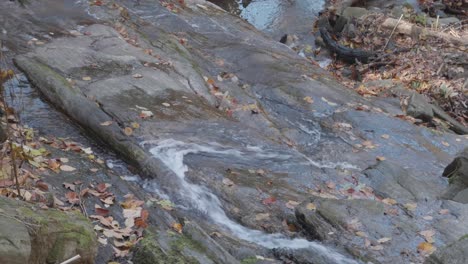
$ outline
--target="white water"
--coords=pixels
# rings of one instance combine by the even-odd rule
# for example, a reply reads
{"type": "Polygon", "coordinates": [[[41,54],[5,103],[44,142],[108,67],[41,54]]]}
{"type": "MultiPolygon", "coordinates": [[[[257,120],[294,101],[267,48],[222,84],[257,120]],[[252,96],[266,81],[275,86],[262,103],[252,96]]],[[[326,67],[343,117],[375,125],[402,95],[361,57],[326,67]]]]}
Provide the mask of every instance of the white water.
{"type": "MultiPolygon", "coordinates": [[[[206,212],[211,219],[216,223],[224,227],[230,232],[239,238],[262,246],[268,248],[284,248],[299,249],[308,248],[321,255],[333,263],[353,264],[358,262],[351,260],[329,248],[326,247],[317,242],[313,242],[303,239],[290,239],[281,234],[267,234],[260,231],[247,228],[235,222],[228,217],[222,208],[220,200],[205,187],[185,181],[185,174],[189,169],[183,162],[185,155],[199,153],[210,153],[220,155],[232,156],[241,158],[244,153],[240,151],[231,149],[215,149],[215,145],[209,146],[202,146],[197,144],[178,141],[171,139],[159,141],[156,146],[150,149],[151,154],[160,160],[181,179],[180,193],[186,201],[191,202],[196,209],[206,212]]],[[[260,148],[250,146],[247,150],[254,150],[260,158],[270,157],[270,155],[259,152],[260,148]]],[[[147,142],[142,144],[149,144],[147,142]]]]}

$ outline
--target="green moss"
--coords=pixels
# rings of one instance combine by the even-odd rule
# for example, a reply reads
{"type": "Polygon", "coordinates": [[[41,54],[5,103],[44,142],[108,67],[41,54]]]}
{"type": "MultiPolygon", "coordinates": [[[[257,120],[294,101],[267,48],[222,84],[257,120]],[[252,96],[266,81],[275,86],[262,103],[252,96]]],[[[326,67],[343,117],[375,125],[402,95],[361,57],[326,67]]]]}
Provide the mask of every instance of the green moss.
{"type": "Polygon", "coordinates": [[[258,260],[257,259],[255,256],[251,256],[253,257],[249,257],[241,260],[241,264],[253,264],[257,263],[258,260]]]}
{"type": "Polygon", "coordinates": [[[186,239],[181,236],[181,238],[174,241],[172,246],[171,244],[171,249],[167,252],[163,252],[158,243],[155,235],[147,231],[144,238],[138,244],[134,251],[133,263],[138,264],[163,264],[167,263],[182,264],[196,264],[199,262],[194,258],[187,257],[180,253],[186,247],[192,247],[193,243],[186,239]]]}

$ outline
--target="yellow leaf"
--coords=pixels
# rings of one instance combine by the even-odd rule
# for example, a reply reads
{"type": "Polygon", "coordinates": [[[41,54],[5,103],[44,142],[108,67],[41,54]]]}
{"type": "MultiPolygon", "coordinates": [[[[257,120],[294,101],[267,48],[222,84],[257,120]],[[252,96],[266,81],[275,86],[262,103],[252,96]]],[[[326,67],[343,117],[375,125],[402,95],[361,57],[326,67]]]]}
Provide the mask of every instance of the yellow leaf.
{"type": "Polygon", "coordinates": [[[418,245],[417,250],[418,248],[418,252],[426,254],[430,254],[434,252],[436,248],[430,243],[426,242],[422,242],[418,245]]]}
{"type": "Polygon", "coordinates": [[[125,135],[130,136],[134,133],[133,132],[132,128],[128,127],[125,127],[124,131],[125,135]]]}
{"type": "Polygon", "coordinates": [[[415,203],[408,203],[404,205],[405,208],[411,211],[413,211],[417,208],[417,204],[415,203]]]}
{"type": "Polygon", "coordinates": [[[85,76],[81,78],[83,79],[81,80],[86,81],[91,81],[92,78],[89,76],[85,76]]]}
{"type": "Polygon", "coordinates": [[[306,209],[311,210],[316,210],[316,205],[313,203],[309,203],[306,205],[306,209]]]}
{"type": "Polygon", "coordinates": [[[134,129],[137,129],[141,126],[136,122],[134,122],[131,124],[134,129]]]}
{"type": "Polygon", "coordinates": [[[309,96],[307,96],[302,99],[308,103],[312,104],[314,102],[312,98],[309,96]]]}
{"type": "Polygon", "coordinates": [[[381,161],[387,160],[386,159],[386,158],[382,156],[378,156],[377,155],[376,160],[381,161]]]}
{"type": "Polygon", "coordinates": [[[173,229],[179,233],[182,233],[182,228],[183,228],[181,224],[179,223],[173,223],[172,226],[173,229]]]}

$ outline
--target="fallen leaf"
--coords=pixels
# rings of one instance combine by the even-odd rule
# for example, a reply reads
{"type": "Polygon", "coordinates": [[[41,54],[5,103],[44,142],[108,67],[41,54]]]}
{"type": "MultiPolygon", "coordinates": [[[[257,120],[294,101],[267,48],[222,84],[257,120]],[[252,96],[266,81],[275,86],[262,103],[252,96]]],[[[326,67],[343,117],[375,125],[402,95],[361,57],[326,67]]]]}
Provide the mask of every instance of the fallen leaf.
{"type": "Polygon", "coordinates": [[[222,181],[223,184],[227,186],[229,186],[229,187],[234,185],[234,182],[231,180],[227,178],[224,178],[222,181]]]}
{"type": "Polygon", "coordinates": [[[141,213],[140,217],[136,218],[135,221],[135,226],[137,226],[139,228],[144,228],[148,227],[148,225],[147,221],[149,217],[149,211],[144,209],[144,210],[141,211],[141,213]]]}
{"type": "Polygon", "coordinates": [[[392,238],[388,237],[384,237],[379,239],[378,238],[377,243],[381,244],[384,243],[385,243],[392,240],[392,238]]]}
{"type": "Polygon", "coordinates": [[[446,215],[450,213],[451,212],[447,209],[441,209],[439,212],[439,214],[444,215],[446,215]]]}
{"type": "Polygon", "coordinates": [[[264,199],[263,198],[262,203],[265,205],[270,205],[275,203],[276,202],[276,198],[272,196],[269,197],[264,199]]]}
{"type": "Polygon", "coordinates": [[[434,252],[436,248],[430,243],[426,242],[421,242],[417,247],[418,252],[429,255],[430,254],[434,252]]]}
{"type": "Polygon", "coordinates": [[[303,100],[310,104],[312,104],[314,102],[312,98],[309,96],[307,96],[303,98],[303,100]]]}
{"type": "Polygon", "coordinates": [[[306,205],[306,209],[309,210],[316,210],[317,208],[315,204],[313,203],[309,203],[306,205]]]}
{"type": "Polygon", "coordinates": [[[378,161],[382,161],[386,160],[386,158],[382,156],[377,156],[376,159],[378,161]]]}
{"type": "Polygon", "coordinates": [[[404,205],[405,208],[411,211],[412,211],[416,210],[417,206],[417,204],[415,203],[408,203],[404,205]]]}
{"type": "Polygon", "coordinates": [[[334,182],[330,181],[329,181],[327,183],[326,181],[326,186],[330,189],[335,189],[336,188],[336,184],[334,182]]]}
{"type": "Polygon", "coordinates": [[[111,186],[110,184],[106,183],[100,183],[95,187],[96,191],[98,191],[100,193],[104,193],[107,189],[107,188],[111,186]]]}
{"type": "Polygon", "coordinates": [[[179,223],[173,223],[172,226],[172,228],[176,231],[181,234],[183,229],[182,225],[179,223]]]}
{"type": "Polygon", "coordinates": [[[427,242],[430,243],[434,243],[435,241],[433,237],[435,234],[435,230],[431,229],[429,230],[420,231],[419,234],[424,237],[427,242]]]}
{"type": "Polygon", "coordinates": [[[49,187],[48,184],[43,181],[37,181],[36,183],[36,187],[40,189],[40,190],[45,192],[48,191],[49,187]]]}
{"type": "Polygon", "coordinates": [[[60,168],[61,170],[67,172],[71,172],[76,170],[77,169],[73,167],[68,165],[61,165],[60,168]]]}
{"type": "Polygon", "coordinates": [[[433,217],[428,215],[427,216],[423,216],[423,219],[429,221],[433,220],[433,217]]]}
{"type": "Polygon", "coordinates": [[[141,118],[146,118],[154,116],[153,112],[148,110],[143,110],[142,112],[141,110],[140,117],[141,118]]]}
{"type": "Polygon", "coordinates": [[[397,204],[396,200],[390,198],[386,198],[382,200],[382,202],[389,205],[393,205],[397,204]]]}
{"type": "Polygon", "coordinates": [[[132,122],[131,125],[134,129],[138,129],[140,127],[139,123],[135,122],[132,122]]]}
{"type": "Polygon", "coordinates": [[[287,208],[292,209],[294,209],[298,204],[299,206],[299,202],[290,200],[285,204],[287,208]]]}
{"type": "Polygon", "coordinates": [[[99,237],[98,240],[98,242],[102,244],[103,245],[107,245],[108,243],[107,238],[99,237]]]}
{"type": "Polygon", "coordinates": [[[382,250],[383,250],[383,246],[381,245],[378,245],[374,246],[370,246],[369,249],[377,251],[382,250]]]}
{"type": "Polygon", "coordinates": [[[64,188],[68,189],[72,191],[75,191],[75,185],[73,184],[69,184],[71,183],[64,182],[63,184],[64,188]]]}
{"type": "Polygon", "coordinates": [[[321,96],[321,100],[327,103],[328,105],[333,106],[337,106],[337,104],[327,100],[326,98],[322,97],[321,96]]]}
{"type": "Polygon", "coordinates": [[[256,169],[256,174],[260,176],[261,176],[265,175],[265,171],[262,169],[258,169],[257,171],[256,169]]]}
{"type": "Polygon", "coordinates": [[[81,78],[83,79],[81,80],[86,81],[90,81],[92,78],[89,76],[85,76],[81,78]]]}
{"type": "Polygon", "coordinates": [[[168,210],[173,210],[174,205],[175,206],[171,201],[167,200],[160,200],[162,201],[158,201],[157,204],[159,204],[163,209],[168,210]]]}
{"type": "Polygon", "coordinates": [[[110,211],[107,209],[103,208],[96,204],[95,207],[95,211],[97,214],[98,215],[105,216],[109,215],[110,211]]]}
{"type": "Polygon", "coordinates": [[[128,136],[130,136],[134,133],[133,132],[132,128],[128,127],[125,127],[124,130],[124,134],[128,136]]]}
{"type": "Polygon", "coordinates": [[[165,102],[161,104],[166,107],[170,107],[171,105],[169,103],[165,102]]]}
{"type": "Polygon", "coordinates": [[[102,126],[108,126],[112,124],[114,122],[112,121],[106,121],[99,124],[102,126]]]}
{"type": "Polygon", "coordinates": [[[357,231],[355,234],[360,237],[367,237],[367,234],[365,232],[361,231],[357,231]]]}
{"type": "Polygon", "coordinates": [[[65,196],[66,197],[68,202],[73,205],[76,204],[80,203],[79,202],[78,194],[75,192],[67,192],[65,196]]]}
{"type": "Polygon", "coordinates": [[[262,221],[270,218],[270,214],[268,213],[258,213],[260,214],[256,214],[255,219],[257,221],[262,221]]]}

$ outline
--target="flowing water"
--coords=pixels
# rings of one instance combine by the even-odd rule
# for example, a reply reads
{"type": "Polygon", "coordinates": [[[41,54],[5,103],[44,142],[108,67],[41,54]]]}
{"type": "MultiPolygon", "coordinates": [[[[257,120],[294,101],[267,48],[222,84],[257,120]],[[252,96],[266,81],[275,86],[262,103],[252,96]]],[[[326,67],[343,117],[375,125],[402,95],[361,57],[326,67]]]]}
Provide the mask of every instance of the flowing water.
{"type": "Polygon", "coordinates": [[[314,19],[324,7],[325,0],[209,0],[220,6],[226,10],[243,18],[260,30],[261,30],[275,38],[279,38],[285,34],[293,34],[305,36],[312,31],[314,19]]]}
{"type": "MultiPolygon", "coordinates": [[[[325,246],[317,242],[310,241],[303,239],[290,239],[281,234],[267,234],[257,230],[250,229],[239,224],[229,218],[224,211],[220,199],[208,189],[203,186],[192,183],[186,180],[186,173],[190,168],[183,162],[186,155],[199,153],[212,154],[225,157],[233,160],[254,159],[273,159],[275,158],[284,159],[289,157],[281,154],[267,153],[256,147],[250,147],[245,151],[224,148],[216,144],[211,144],[207,146],[191,143],[186,143],[172,139],[168,139],[157,142],[143,142],[142,145],[157,145],[150,148],[150,151],[154,157],[160,160],[179,178],[180,182],[178,193],[183,196],[184,201],[190,203],[190,207],[202,212],[206,212],[209,218],[214,222],[239,238],[259,245],[271,249],[276,248],[307,249],[313,252],[319,257],[326,260],[330,263],[358,263],[340,254],[332,249],[325,246]]],[[[311,165],[321,165],[307,158],[307,160],[313,162],[311,165]]],[[[151,189],[159,194],[161,192],[156,189],[151,189]]],[[[331,163],[324,165],[326,167],[332,166],[331,163]]]]}

